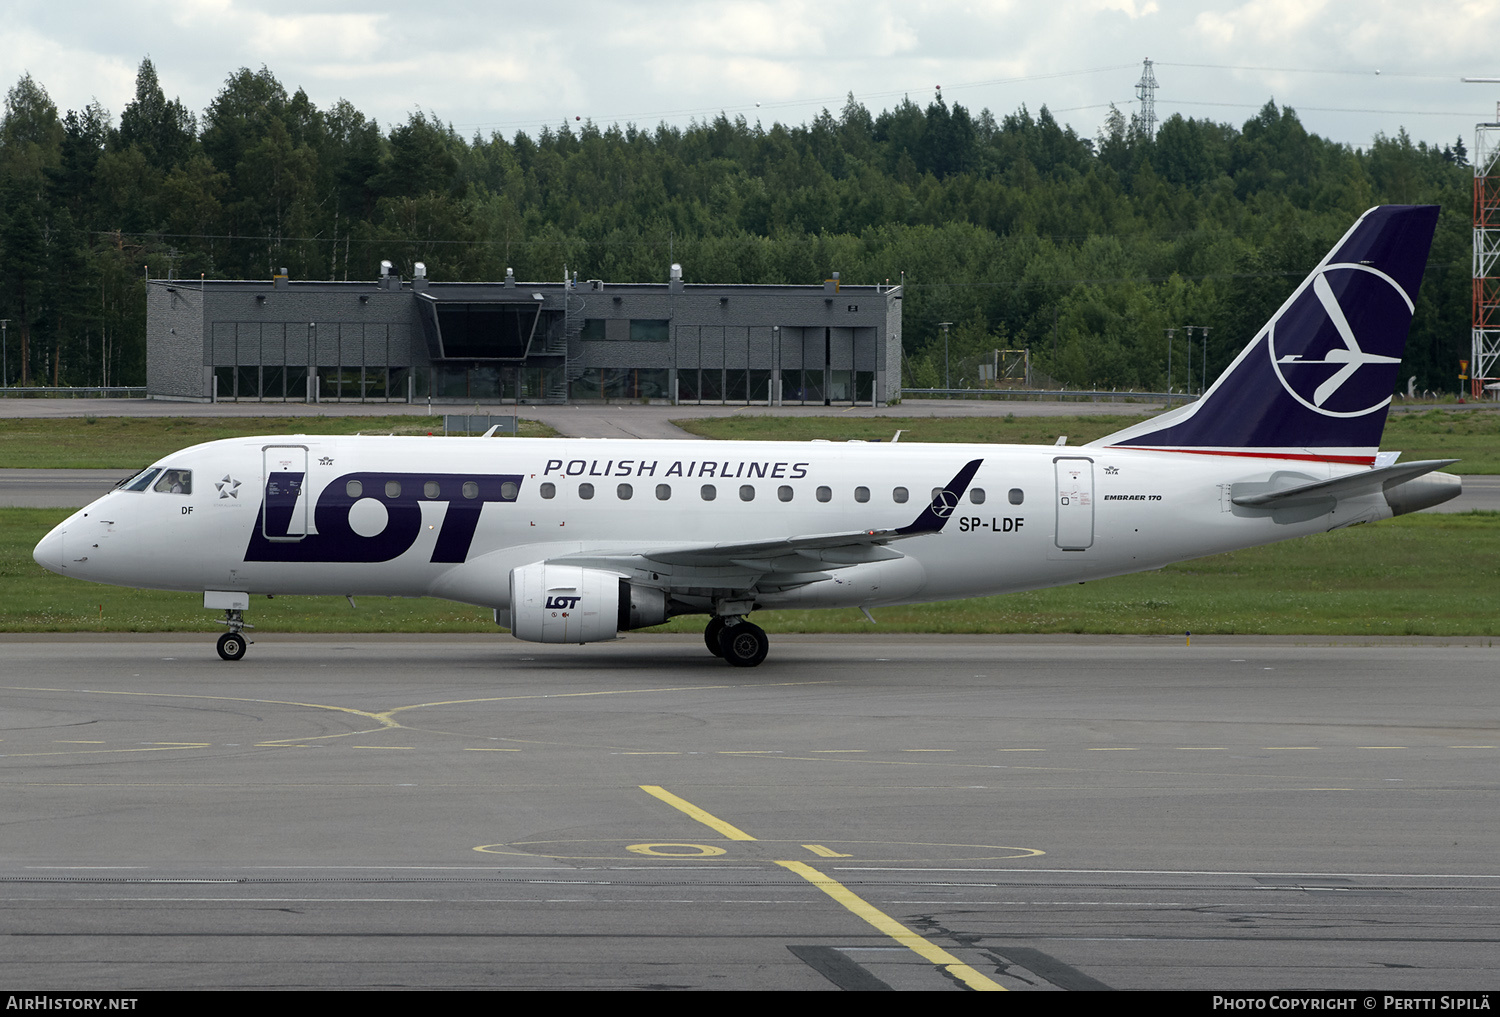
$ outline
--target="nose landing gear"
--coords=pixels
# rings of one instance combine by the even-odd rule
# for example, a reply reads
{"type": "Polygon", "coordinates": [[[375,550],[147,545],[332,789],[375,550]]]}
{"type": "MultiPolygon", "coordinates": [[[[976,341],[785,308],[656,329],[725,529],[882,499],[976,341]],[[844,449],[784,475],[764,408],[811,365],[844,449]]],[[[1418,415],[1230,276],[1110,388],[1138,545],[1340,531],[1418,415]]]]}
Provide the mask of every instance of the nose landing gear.
{"type": "Polygon", "coordinates": [[[245,655],[249,642],[243,633],[244,629],[255,628],[243,621],[243,610],[235,607],[225,607],[225,618],[217,619],[218,623],[226,626],[230,629],[217,640],[217,651],[221,658],[227,661],[238,661],[245,655]]]}

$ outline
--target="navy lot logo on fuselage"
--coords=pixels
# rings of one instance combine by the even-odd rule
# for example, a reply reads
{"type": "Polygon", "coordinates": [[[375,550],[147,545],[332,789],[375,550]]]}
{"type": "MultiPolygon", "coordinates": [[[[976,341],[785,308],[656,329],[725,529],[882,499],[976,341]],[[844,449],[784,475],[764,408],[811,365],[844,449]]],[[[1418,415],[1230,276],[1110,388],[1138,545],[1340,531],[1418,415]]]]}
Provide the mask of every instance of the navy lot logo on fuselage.
{"type": "Polygon", "coordinates": [[[442,523],[429,561],[436,563],[461,563],[466,560],[483,507],[492,503],[511,503],[517,500],[523,477],[518,475],[361,472],[342,475],[324,485],[313,512],[316,533],[294,533],[293,523],[305,476],[296,472],[274,472],[267,478],[264,501],[245,553],[244,561],[283,562],[368,563],[392,561],[412,548],[422,531],[422,503],[430,503],[443,508],[442,523]]]}
{"type": "Polygon", "coordinates": [[[1414,304],[1392,277],[1365,264],[1339,263],[1326,266],[1268,330],[1267,344],[1271,365],[1286,392],[1310,410],[1329,417],[1357,417],[1379,410],[1389,403],[1414,304]],[[1299,339],[1300,349],[1290,348],[1291,338],[1278,347],[1277,335],[1299,339]]]}
{"type": "Polygon", "coordinates": [[[940,518],[947,519],[957,507],[959,500],[958,496],[950,490],[944,488],[933,499],[931,506],[933,513],[940,518]]]}

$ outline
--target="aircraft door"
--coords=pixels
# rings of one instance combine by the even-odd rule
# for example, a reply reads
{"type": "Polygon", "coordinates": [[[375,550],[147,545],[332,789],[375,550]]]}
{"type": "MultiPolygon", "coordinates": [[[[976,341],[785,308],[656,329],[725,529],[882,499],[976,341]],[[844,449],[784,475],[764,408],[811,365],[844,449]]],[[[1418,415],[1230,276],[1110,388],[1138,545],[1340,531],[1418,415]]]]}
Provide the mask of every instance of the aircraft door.
{"type": "Polygon", "coordinates": [[[300,445],[269,445],[263,447],[264,505],[260,521],[262,536],[272,542],[300,542],[308,534],[309,498],[304,496],[308,474],[308,448],[300,445]]]}
{"type": "Polygon", "coordinates": [[[1093,460],[1083,457],[1059,457],[1054,460],[1056,483],[1056,523],[1055,540],[1057,548],[1068,551],[1082,551],[1091,547],[1094,540],[1094,501],[1093,460]]]}

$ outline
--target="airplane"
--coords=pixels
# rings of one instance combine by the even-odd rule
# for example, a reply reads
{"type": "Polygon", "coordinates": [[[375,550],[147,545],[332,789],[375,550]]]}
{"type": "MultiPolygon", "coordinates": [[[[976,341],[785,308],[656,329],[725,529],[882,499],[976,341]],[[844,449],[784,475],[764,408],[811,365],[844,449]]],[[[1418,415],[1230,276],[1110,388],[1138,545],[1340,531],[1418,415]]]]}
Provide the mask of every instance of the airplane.
{"type": "Polygon", "coordinates": [[[748,615],[773,608],[870,608],[991,595],[1098,579],[1399,515],[1441,503],[1461,493],[1461,478],[1439,471],[1457,460],[1404,462],[1378,447],[1438,214],[1436,206],[1380,206],[1367,212],[1351,227],[1200,399],[1081,446],[282,435],[213,441],[167,456],[59,524],[34,548],[35,561],[58,574],[102,583],[202,593],[204,609],[224,611],[218,654],[227,661],[244,657],[253,595],[433,596],[486,607],[519,639],[544,643],[600,642],[684,614],[706,614],[706,649],[734,666],[754,667],[768,656],[768,636],[748,615]]]}

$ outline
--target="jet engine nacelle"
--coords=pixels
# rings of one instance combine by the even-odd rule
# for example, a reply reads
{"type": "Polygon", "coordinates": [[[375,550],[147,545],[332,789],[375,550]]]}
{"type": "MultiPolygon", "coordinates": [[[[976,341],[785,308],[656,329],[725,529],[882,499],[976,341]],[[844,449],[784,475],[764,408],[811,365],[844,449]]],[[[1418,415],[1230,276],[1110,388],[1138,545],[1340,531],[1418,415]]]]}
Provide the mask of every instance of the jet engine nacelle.
{"type": "Polygon", "coordinates": [[[666,593],[661,590],[633,585],[619,574],[597,569],[538,562],[510,571],[510,628],[514,636],[527,641],[549,643],[582,643],[615,639],[619,631],[660,624],[668,618],[666,593]]]}

